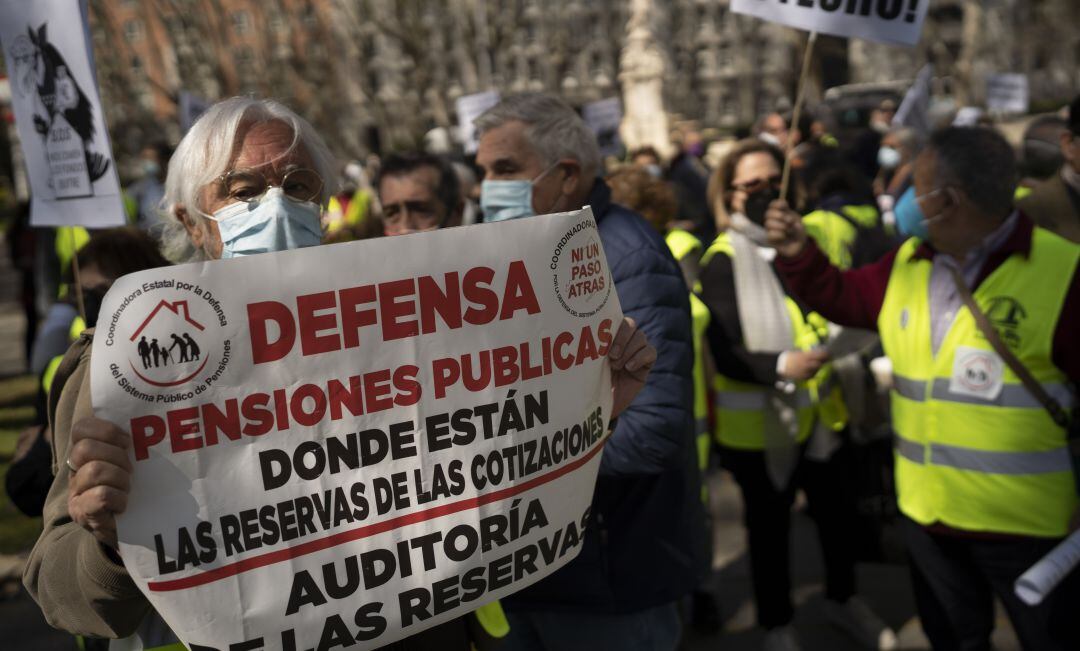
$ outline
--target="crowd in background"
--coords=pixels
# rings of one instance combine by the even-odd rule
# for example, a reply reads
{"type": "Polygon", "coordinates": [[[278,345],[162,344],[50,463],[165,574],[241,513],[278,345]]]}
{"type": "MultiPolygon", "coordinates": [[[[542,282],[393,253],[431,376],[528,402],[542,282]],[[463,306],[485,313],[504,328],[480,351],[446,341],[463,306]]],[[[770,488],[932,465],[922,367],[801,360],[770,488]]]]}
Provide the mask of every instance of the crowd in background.
{"type": "MultiPolygon", "coordinates": [[[[769,111],[739,138],[706,138],[692,126],[672,133],[677,151],[667,158],[648,146],[600,161],[594,148],[562,133],[562,144],[543,144],[549,118],[565,108],[557,99],[509,98],[478,121],[482,145],[476,157],[434,150],[387,152],[343,165],[339,190],[326,178],[319,222],[324,244],[394,236],[592,206],[610,260],[635,259],[634,278],[614,278],[621,298],[659,352],[653,375],[678,375],[692,407],[683,427],[674,407],[649,425],[632,408],[622,424],[626,449],[615,442],[605,454],[597,500],[635,494],[632,514],[612,502],[600,510],[624,539],[618,578],[594,576],[579,563],[508,601],[512,648],[568,648],[627,632],[641,649],[673,648],[682,621],[710,634],[720,630],[719,609],[706,570],[712,557],[703,479],[720,467],[731,473],[742,492],[758,623],[767,631],[766,649],[800,649],[791,625],[790,512],[800,490],[818,527],[826,573],[825,588],[830,619],[868,648],[896,648],[895,635],[859,596],[854,564],[891,556],[888,521],[898,519],[893,488],[882,469],[892,467],[893,425],[884,393],[891,388],[886,355],[878,338],[846,332],[854,344],[834,346],[842,318],[807,304],[815,289],[792,290],[793,266],[774,260],[783,211],[793,211],[826,262],[842,272],[880,267],[910,236],[929,241],[928,225],[951,208],[929,209],[945,186],[916,194],[929,161],[918,162],[928,149],[957,176],[956,186],[970,195],[980,173],[997,183],[997,205],[984,208],[1016,230],[1013,206],[1039,226],[1080,243],[1080,101],[1030,123],[1016,152],[1002,152],[992,123],[954,129],[961,137],[893,125],[896,105],[886,100],[872,108],[863,127],[834,134],[834,115],[808,114],[793,125],[789,115],[769,111]],[[609,615],[633,614],[637,633],[621,618],[600,627],[545,606],[583,592],[609,615]],[[665,427],[686,435],[688,455],[643,439],[665,427]],[[635,493],[626,487],[644,475],[662,478],[635,493]],[[868,514],[864,505],[884,499],[894,505],[868,514]],[[662,560],[674,548],[693,561],[662,560]],[[965,161],[961,154],[986,150],[984,160],[965,161]],[[503,169],[516,152],[520,170],[503,169]],[[1020,172],[1004,170],[1014,155],[1020,172]],[[535,161],[521,153],[535,146],[535,161]]],[[[27,436],[7,477],[8,494],[27,514],[42,515],[54,470],[48,415],[58,399],[48,395],[66,350],[97,317],[97,309],[110,283],[126,273],[186,260],[219,257],[234,245],[222,234],[221,250],[191,251],[196,225],[167,212],[166,179],[172,147],[153,142],[140,154],[141,177],[126,186],[124,198],[130,227],[90,233],[78,228],[29,228],[25,205],[7,238],[22,280],[21,297],[28,323],[25,349],[28,367],[41,381],[35,428],[27,436]],[[81,292],[73,291],[76,249],[81,292]]],[[[926,629],[936,648],[985,648],[959,645],[962,640],[988,638],[983,610],[940,603],[941,621],[926,618],[926,604],[963,595],[937,585],[925,566],[913,575],[926,629]]],[[[1068,648],[1057,611],[1030,617],[1005,600],[1022,641],[1031,648],[1068,648]]],[[[929,526],[921,545],[941,547],[944,534],[929,526]]],[[[990,252],[1011,236],[1010,231],[985,241],[990,252]]],[[[651,378],[642,393],[662,394],[651,378]]],[[[951,562],[969,553],[952,550],[951,562]]]]}

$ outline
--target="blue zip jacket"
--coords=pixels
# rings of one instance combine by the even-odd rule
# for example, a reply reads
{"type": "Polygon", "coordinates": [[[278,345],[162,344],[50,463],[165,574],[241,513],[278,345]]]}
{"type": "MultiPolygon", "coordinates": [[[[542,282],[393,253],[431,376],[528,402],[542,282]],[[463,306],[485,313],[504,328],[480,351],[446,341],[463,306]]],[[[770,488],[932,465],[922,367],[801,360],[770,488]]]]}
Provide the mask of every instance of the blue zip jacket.
{"type": "Polygon", "coordinates": [[[687,289],[680,270],[662,238],[640,215],[611,201],[610,188],[598,178],[586,203],[591,205],[624,314],[634,319],[659,354],[642,391],[618,418],[615,430],[604,449],[588,525],[579,555],[559,571],[502,601],[510,611],[552,610],[604,613],[627,613],[672,602],[694,589],[709,560],[703,558],[701,539],[705,534],[693,430],[692,332],[687,289]]]}

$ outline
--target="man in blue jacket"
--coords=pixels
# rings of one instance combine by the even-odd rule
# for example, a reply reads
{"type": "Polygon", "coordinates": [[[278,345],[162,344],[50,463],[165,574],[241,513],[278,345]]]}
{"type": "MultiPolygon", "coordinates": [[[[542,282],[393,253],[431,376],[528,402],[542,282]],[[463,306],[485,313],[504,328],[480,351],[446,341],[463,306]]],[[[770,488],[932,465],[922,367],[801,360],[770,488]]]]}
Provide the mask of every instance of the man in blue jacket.
{"type": "Polygon", "coordinates": [[[486,222],[592,207],[624,314],[635,320],[659,353],[645,386],[628,409],[622,413],[604,450],[588,528],[579,557],[552,575],[503,601],[512,627],[505,647],[512,650],[613,649],[664,651],[675,649],[681,632],[675,602],[693,589],[707,564],[701,542],[704,533],[692,422],[692,339],[688,295],[680,270],[662,239],[640,215],[611,202],[609,188],[600,177],[600,157],[594,135],[572,109],[557,98],[539,93],[510,96],[475,120],[480,139],[476,163],[485,171],[480,204],[486,222]]]}

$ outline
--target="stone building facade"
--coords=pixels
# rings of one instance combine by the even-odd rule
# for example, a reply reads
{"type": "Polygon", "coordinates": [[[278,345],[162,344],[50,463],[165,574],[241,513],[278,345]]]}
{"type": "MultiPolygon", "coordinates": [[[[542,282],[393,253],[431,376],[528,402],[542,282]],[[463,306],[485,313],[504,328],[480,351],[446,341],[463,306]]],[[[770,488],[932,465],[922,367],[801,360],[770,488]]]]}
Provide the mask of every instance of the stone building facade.
{"type": "MultiPolygon", "coordinates": [[[[805,34],[732,13],[726,0],[102,0],[91,3],[92,33],[107,114],[117,147],[130,153],[149,138],[162,135],[177,140],[176,99],[182,89],[212,100],[245,93],[281,98],[309,118],[340,154],[355,157],[371,150],[416,145],[428,129],[455,125],[454,100],[460,95],[493,89],[506,93],[536,89],[560,94],[574,105],[621,94],[620,71],[631,4],[647,3],[654,18],[650,23],[665,60],[663,99],[668,114],[726,130],[748,125],[760,113],[790,104],[805,34]]],[[[908,79],[929,59],[960,103],[979,103],[988,72],[1025,72],[1030,76],[1033,100],[1063,100],[1080,89],[1080,8],[1075,0],[933,0],[921,44],[914,50],[840,39],[819,39],[812,96],[831,84],[908,79]]]]}

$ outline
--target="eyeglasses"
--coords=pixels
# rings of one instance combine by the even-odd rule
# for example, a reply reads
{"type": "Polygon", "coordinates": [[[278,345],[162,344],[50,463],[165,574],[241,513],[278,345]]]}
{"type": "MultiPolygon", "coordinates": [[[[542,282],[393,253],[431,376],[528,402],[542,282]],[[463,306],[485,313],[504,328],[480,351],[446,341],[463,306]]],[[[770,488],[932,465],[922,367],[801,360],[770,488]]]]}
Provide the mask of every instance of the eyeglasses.
{"type": "Polygon", "coordinates": [[[241,169],[229,171],[218,178],[222,188],[228,198],[234,201],[251,201],[260,197],[271,187],[280,187],[285,195],[291,199],[301,202],[313,202],[319,197],[323,187],[323,178],[314,170],[303,168],[296,168],[287,171],[281,179],[281,183],[277,185],[271,184],[262,173],[254,169],[241,169]]]}
{"type": "Polygon", "coordinates": [[[781,175],[774,175],[769,177],[755,179],[741,183],[733,183],[732,188],[738,191],[742,191],[748,194],[752,194],[768,187],[778,187],[781,183],[781,175]]]}

